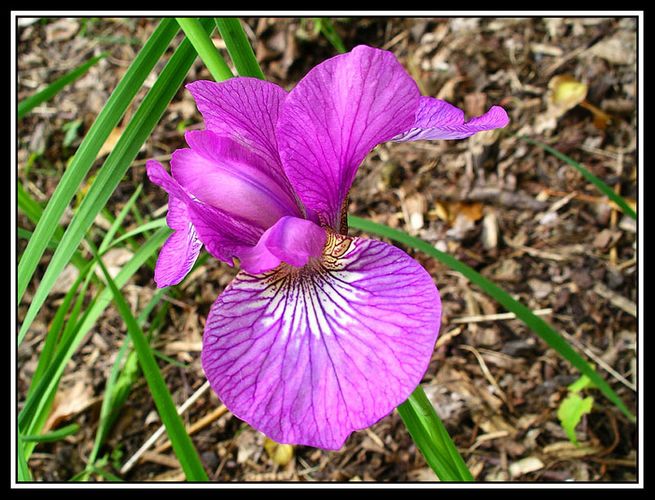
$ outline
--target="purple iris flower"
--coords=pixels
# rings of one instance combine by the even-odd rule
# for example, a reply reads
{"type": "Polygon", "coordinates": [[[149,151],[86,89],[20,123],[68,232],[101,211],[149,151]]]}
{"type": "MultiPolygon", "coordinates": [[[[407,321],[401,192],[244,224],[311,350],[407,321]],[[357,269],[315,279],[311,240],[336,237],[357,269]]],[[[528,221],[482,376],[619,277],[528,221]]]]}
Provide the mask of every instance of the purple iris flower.
{"type": "Polygon", "coordinates": [[[202,366],[213,389],[232,413],[276,441],[338,450],[351,432],[374,424],[408,398],[426,372],[439,331],[441,308],[439,293],[430,275],[408,254],[384,242],[347,235],[346,198],[359,165],[375,146],[386,141],[465,138],[479,131],[503,127],[509,122],[506,112],[496,105],[482,116],[465,121],[463,111],[441,100],[421,96],[417,86],[391,52],[360,45],[348,53],[328,59],[311,70],[289,93],[273,83],[239,76],[220,83],[199,80],[188,85],[203,116],[207,129],[185,133],[189,148],[175,151],[171,159],[171,175],[156,161],[147,162],[148,177],[169,193],[168,224],[174,231],[161,250],[154,272],[159,288],[179,283],[192,267],[203,245],[217,258],[232,266],[237,258],[242,269],[213,304],[203,334],[202,366]]]}

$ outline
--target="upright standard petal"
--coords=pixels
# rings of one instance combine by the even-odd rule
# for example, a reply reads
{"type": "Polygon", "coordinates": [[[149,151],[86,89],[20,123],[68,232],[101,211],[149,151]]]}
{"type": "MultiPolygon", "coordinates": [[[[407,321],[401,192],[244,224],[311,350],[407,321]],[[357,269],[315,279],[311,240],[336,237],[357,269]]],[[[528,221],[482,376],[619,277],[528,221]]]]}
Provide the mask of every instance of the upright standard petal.
{"type": "Polygon", "coordinates": [[[339,232],[341,223],[341,209],[359,165],[370,151],[378,144],[389,140],[406,130],[412,125],[420,94],[415,83],[392,53],[359,45],[349,53],[331,58],[312,69],[288,95],[282,106],[276,132],[283,166],[290,181],[307,208],[317,211],[320,221],[339,232]]]}
{"type": "Polygon", "coordinates": [[[290,195],[284,188],[285,179],[276,175],[262,159],[232,139],[221,137],[210,130],[187,132],[185,137],[190,148],[176,150],[171,157],[171,171],[173,176],[186,190],[205,203],[259,227],[264,230],[271,226],[280,218],[286,215],[301,216],[301,212],[294,196],[290,195]]]}
{"type": "Polygon", "coordinates": [[[407,398],[420,382],[428,366],[438,334],[441,308],[439,294],[429,274],[413,259],[396,247],[374,240],[346,237],[330,232],[322,261],[299,268],[281,266],[268,273],[257,275],[240,272],[212,306],[204,332],[202,358],[203,367],[212,387],[226,406],[237,416],[278,442],[308,445],[328,449],[339,449],[352,431],[368,427],[389,413],[407,398]]]}
{"type": "Polygon", "coordinates": [[[293,190],[287,180],[280,161],[275,130],[280,108],[288,93],[276,84],[249,77],[237,77],[221,82],[199,80],[185,86],[191,93],[204,119],[206,128],[222,136],[232,138],[260,156],[280,181],[290,196],[294,196],[293,190]]]}
{"type": "Polygon", "coordinates": [[[503,108],[499,106],[493,106],[484,114],[466,121],[464,111],[442,100],[430,97],[421,96],[415,122],[405,131],[391,140],[398,142],[403,142],[419,140],[460,139],[471,136],[481,131],[505,127],[509,121],[509,117],[503,108]]]}

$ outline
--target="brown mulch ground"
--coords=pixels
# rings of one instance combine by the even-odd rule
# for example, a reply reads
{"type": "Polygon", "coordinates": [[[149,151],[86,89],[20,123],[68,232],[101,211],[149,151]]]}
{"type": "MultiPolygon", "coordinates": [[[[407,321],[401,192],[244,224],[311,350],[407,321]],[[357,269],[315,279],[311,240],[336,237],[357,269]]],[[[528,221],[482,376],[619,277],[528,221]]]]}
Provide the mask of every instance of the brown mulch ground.
{"type": "MultiPolygon", "coordinates": [[[[381,145],[365,159],[351,192],[350,211],[419,236],[475,268],[542,316],[586,355],[632,410],[635,406],[637,322],[634,311],[637,296],[636,228],[572,168],[517,137],[523,134],[547,143],[579,161],[629,199],[636,199],[636,20],[627,18],[340,18],[334,23],[347,48],[363,43],[393,51],[417,81],[424,95],[438,96],[465,109],[468,116],[480,114],[493,104],[503,104],[512,118],[508,128],[463,140],[381,145]],[[588,85],[586,102],[558,115],[550,105],[548,86],[554,76],[567,74],[588,85]]],[[[595,398],[594,409],[577,427],[578,447],[570,444],[557,419],[557,409],[578,373],[518,320],[470,318],[505,312],[498,304],[441,263],[409,250],[435,277],[443,300],[441,335],[423,385],[478,481],[635,481],[638,438],[636,428],[596,390],[586,391],[595,398]]],[[[18,179],[35,199],[47,202],[80,141],[155,24],[151,19],[92,19],[26,21],[18,30],[18,95],[19,101],[102,50],[111,54],[75,83],[19,122],[18,179]]],[[[215,417],[192,436],[211,479],[218,481],[435,481],[396,412],[367,430],[354,433],[338,453],[296,446],[289,461],[264,448],[264,437],[228,413],[215,417]]],[[[118,312],[107,309],[68,366],[60,386],[57,425],[78,422],[83,429],[64,441],[39,445],[29,463],[37,481],[66,481],[83,469],[94,440],[105,382],[126,331],[118,312]]],[[[159,362],[177,405],[185,401],[204,383],[198,348],[209,307],[236,271],[210,258],[173,300],[153,346],[180,363],[159,362]]],[[[286,18],[246,20],[260,62],[269,79],[289,89],[313,66],[336,53],[324,37],[314,33],[312,22],[286,18]]],[[[180,480],[184,477],[170,449],[150,453],[123,476],[118,469],[161,424],[146,385],[138,380],[101,454],[108,457],[106,469],[128,481],[180,480]]],[[[181,129],[202,126],[190,94],[181,89],[107,206],[115,216],[140,182],[144,185],[138,208],[148,217],[166,203],[163,192],[146,181],[145,159],[165,158],[184,144],[181,129]]],[[[18,393],[23,401],[48,325],[67,288],[63,276],[60,288],[52,294],[18,352],[18,393]]],[[[151,271],[146,267],[123,289],[133,308],[146,302],[155,289],[151,271]]],[[[221,406],[215,394],[204,393],[183,417],[191,425],[221,406]]],[[[198,60],[186,81],[211,77],[198,60]]],[[[17,314],[20,322],[36,286],[33,282],[17,314]]],[[[17,224],[32,231],[34,225],[20,213],[17,224]]],[[[36,275],[40,277],[52,254],[48,251],[36,275]]],[[[132,213],[124,223],[127,229],[139,223],[132,213]]],[[[129,255],[114,255],[119,266],[129,255]]]]}

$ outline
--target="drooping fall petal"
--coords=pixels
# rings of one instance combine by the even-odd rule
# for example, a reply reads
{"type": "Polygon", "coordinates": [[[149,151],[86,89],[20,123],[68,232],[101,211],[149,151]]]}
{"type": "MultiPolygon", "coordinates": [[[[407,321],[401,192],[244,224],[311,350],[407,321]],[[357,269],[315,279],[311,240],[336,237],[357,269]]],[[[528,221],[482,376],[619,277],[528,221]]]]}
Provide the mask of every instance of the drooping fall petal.
{"type": "Polygon", "coordinates": [[[226,406],[236,415],[277,442],[309,445],[329,449],[339,449],[352,431],[372,425],[404,401],[420,382],[428,366],[438,334],[441,308],[439,294],[429,274],[414,260],[401,250],[379,241],[338,236],[330,233],[324,263],[300,269],[282,266],[269,273],[252,275],[242,271],[219,297],[212,307],[205,327],[202,357],[203,367],[212,387],[226,406]]]}

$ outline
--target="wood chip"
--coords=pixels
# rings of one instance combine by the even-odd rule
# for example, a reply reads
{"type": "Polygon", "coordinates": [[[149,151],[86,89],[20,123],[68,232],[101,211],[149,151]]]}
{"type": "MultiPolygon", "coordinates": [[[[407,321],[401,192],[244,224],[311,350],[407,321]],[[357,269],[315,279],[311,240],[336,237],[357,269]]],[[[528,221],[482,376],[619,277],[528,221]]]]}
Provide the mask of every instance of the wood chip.
{"type": "Polygon", "coordinates": [[[499,230],[498,219],[494,211],[489,210],[483,218],[482,225],[481,240],[484,248],[488,250],[496,248],[498,244],[498,234],[499,230]]]}
{"type": "Polygon", "coordinates": [[[637,316],[637,311],[636,304],[630,300],[620,295],[598,281],[594,286],[593,291],[610,301],[615,306],[635,317],[637,316]]]}
{"type": "Polygon", "coordinates": [[[589,443],[579,443],[579,445],[575,445],[569,441],[561,441],[548,445],[543,448],[543,453],[550,455],[554,455],[559,459],[564,459],[577,458],[596,454],[602,451],[602,447],[589,445],[589,443]]]}
{"type": "Polygon", "coordinates": [[[142,458],[143,460],[148,461],[174,469],[179,469],[180,465],[179,461],[174,457],[167,455],[162,454],[152,451],[147,451],[143,453],[142,458]]]}
{"type": "Polygon", "coordinates": [[[543,468],[544,466],[543,462],[537,457],[531,456],[510,464],[509,468],[510,474],[513,478],[515,478],[528,473],[537,471],[543,468]]]}

